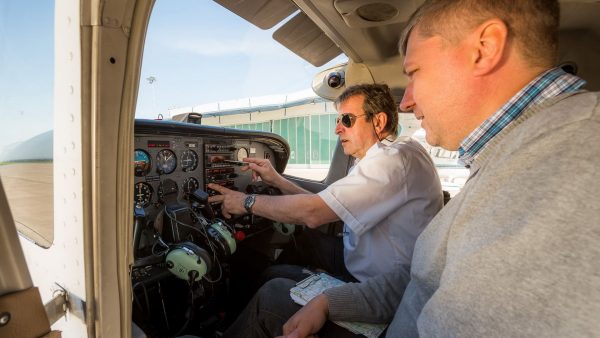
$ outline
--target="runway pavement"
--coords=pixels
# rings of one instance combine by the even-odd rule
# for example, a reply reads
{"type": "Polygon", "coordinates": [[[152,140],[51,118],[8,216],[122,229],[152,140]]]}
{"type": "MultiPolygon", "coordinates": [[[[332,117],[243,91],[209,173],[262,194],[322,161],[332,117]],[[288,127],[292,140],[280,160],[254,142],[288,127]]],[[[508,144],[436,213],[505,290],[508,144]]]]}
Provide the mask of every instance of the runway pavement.
{"type": "Polygon", "coordinates": [[[12,214],[17,226],[18,231],[35,242],[45,247],[51,246],[53,239],[53,165],[50,161],[43,163],[16,163],[0,165],[0,175],[4,189],[7,195],[12,214]]]}

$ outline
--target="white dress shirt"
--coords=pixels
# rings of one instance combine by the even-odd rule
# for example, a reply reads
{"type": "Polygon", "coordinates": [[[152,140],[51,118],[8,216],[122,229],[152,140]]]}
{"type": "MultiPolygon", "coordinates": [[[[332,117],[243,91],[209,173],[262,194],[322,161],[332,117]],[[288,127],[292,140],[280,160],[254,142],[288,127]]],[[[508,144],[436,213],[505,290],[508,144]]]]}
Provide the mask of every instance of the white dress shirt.
{"type": "Polygon", "coordinates": [[[374,144],[367,152],[364,158],[356,163],[347,176],[335,182],[318,194],[344,223],[344,258],[346,267],[351,274],[360,281],[387,271],[397,264],[410,264],[415,241],[421,232],[433,217],[443,207],[443,198],[440,180],[431,158],[423,147],[415,140],[408,137],[399,137],[393,142],[385,140],[374,144]]]}

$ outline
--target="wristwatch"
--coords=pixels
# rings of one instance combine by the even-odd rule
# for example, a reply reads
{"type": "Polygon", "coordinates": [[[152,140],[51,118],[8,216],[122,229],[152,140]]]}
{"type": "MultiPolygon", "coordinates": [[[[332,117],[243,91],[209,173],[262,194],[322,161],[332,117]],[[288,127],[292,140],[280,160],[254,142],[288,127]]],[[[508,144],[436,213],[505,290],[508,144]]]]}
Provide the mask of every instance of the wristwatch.
{"type": "Polygon", "coordinates": [[[252,210],[251,210],[256,200],[256,195],[254,194],[249,194],[251,195],[247,195],[244,201],[244,208],[246,209],[247,213],[251,214],[252,212],[252,210]]]}

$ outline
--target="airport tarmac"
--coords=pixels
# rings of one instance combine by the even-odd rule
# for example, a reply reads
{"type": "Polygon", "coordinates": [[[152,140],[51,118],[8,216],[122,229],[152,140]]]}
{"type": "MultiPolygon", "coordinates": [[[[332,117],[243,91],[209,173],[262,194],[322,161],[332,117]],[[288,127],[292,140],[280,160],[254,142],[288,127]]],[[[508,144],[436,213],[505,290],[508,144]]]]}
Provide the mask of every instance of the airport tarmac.
{"type": "Polygon", "coordinates": [[[16,222],[18,231],[33,241],[44,247],[49,247],[53,240],[53,165],[50,161],[45,163],[16,163],[0,165],[0,175],[4,189],[8,197],[8,201],[11,209],[14,221],[16,222]]]}

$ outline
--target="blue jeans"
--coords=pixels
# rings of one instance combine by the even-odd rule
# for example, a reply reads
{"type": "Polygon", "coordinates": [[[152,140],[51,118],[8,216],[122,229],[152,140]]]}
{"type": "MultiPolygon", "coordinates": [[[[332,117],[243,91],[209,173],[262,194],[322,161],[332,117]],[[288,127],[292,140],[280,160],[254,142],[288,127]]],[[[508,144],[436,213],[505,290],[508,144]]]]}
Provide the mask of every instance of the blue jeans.
{"type": "MultiPolygon", "coordinates": [[[[241,337],[248,338],[269,337],[273,337],[281,335],[283,326],[291,316],[302,307],[291,300],[289,294],[289,290],[294,286],[296,282],[289,279],[278,278],[269,281],[259,289],[250,302],[236,320],[223,335],[224,338],[232,337],[236,338],[241,337]]],[[[319,333],[319,337],[363,337],[354,334],[347,330],[329,321],[328,320],[319,333]]]]}

